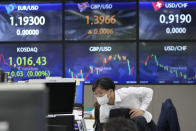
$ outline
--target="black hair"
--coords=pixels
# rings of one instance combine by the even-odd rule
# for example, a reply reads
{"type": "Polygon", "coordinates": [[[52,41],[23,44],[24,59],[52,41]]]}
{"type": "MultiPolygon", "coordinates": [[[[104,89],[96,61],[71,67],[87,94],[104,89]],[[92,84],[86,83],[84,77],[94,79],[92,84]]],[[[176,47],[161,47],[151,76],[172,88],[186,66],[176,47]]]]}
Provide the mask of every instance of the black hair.
{"type": "Polygon", "coordinates": [[[124,117],[116,117],[118,118],[113,118],[109,119],[107,123],[105,123],[103,127],[104,131],[138,131],[137,125],[133,122],[133,120],[122,118],[124,117]]]}
{"type": "Polygon", "coordinates": [[[97,87],[101,87],[99,88],[106,90],[111,90],[109,89],[115,90],[115,85],[113,81],[113,80],[108,77],[100,77],[102,78],[98,78],[94,83],[92,87],[92,91],[94,92],[97,87]]]}
{"type": "Polygon", "coordinates": [[[100,123],[99,115],[100,113],[99,114],[100,110],[100,106],[98,102],[95,102],[94,106],[95,112],[94,110],[95,121],[93,127],[93,128],[97,128],[98,123],[100,123]]]}

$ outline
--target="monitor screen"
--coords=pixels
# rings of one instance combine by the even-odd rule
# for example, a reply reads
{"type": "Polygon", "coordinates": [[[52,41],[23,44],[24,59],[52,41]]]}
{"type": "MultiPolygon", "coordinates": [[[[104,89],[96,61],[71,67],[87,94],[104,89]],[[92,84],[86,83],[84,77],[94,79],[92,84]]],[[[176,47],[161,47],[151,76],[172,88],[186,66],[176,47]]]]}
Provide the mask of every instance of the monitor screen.
{"type": "Polygon", "coordinates": [[[137,21],[136,14],[136,0],[102,0],[101,2],[97,0],[90,0],[86,1],[78,0],[68,0],[65,4],[65,39],[68,40],[136,40],[136,25],[137,21]]]}
{"type": "Polygon", "coordinates": [[[180,0],[165,0],[161,1],[153,0],[140,0],[139,7],[139,38],[143,40],[159,40],[163,39],[170,40],[177,40],[175,39],[184,40],[195,40],[196,28],[196,1],[188,0],[184,1],[180,0]]]}
{"type": "Polygon", "coordinates": [[[140,58],[140,64],[139,68],[140,74],[140,83],[151,83],[155,84],[160,83],[196,83],[196,64],[195,57],[196,59],[196,54],[195,50],[196,46],[195,42],[149,42],[147,43],[143,42],[145,43],[140,43],[140,49],[139,54],[140,58]]]}
{"type": "Polygon", "coordinates": [[[80,78],[84,79],[84,82],[90,84],[94,83],[95,80],[100,77],[107,76],[111,78],[115,83],[120,84],[136,83],[136,43],[128,43],[122,42],[124,43],[74,43],[68,44],[66,45],[65,56],[65,77],[68,78],[80,78]]]}
{"type": "Polygon", "coordinates": [[[52,76],[62,76],[62,44],[58,44],[57,43],[53,44],[0,44],[0,67],[4,72],[8,72],[8,75],[12,77],[15,81],[33,79],[39,79],[52,76]]]}
{"type": "Polygon", "coordinates": [[[16,2],[13,1],[9,2],[1,2],[0,5],[0,41],[39,41],[58,40],[62,40],[62,5],[61,3],[57,3],[29,2],[16,2]]]}
{"type": "Polygon", "coordinates": [[[76,87],[76,83],[74,82],[54,82],[56,83],[49,82],[51,83],[46,83],[47,87],[49,90],[49,114],[72,114],[74,105],[74,100],[76,87]]]}
{"type": "Polygon", "coordinates": [[[83,105],[83,101],[84,89],[84,81],[80,81],[76,83],[76,89],[75,102],[76,104],[80,104],[83,105]]]}
{"type": "Polygon", "coordinates": [[[46,120],[45,118],[47,114],[47,92],[45,88],[45,85],[41,84],[14,84],[10,83],[8,84],[0,84],[0,106],[1,104],[0,113],[0,130],[3,131],[45,131],[46,125],[46,120]]]}

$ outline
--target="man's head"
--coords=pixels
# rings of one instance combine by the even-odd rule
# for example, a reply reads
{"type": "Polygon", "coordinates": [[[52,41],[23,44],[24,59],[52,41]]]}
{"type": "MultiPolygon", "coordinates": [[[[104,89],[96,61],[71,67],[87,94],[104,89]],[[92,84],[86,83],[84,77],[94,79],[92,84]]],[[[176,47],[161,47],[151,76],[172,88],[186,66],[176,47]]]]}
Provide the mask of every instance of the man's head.
{"type": "Polygon", "coordinates": [[[138,131],[136,124],[131,120],[129,119],[127,119],[120,117],[116,118],[113,118],[108,120],[108,122],[104,124],[103,131],[138,131]]]}
{"type": "Polygon", "coordinates": [[[92,89],[96,97],[99,104],[101,105],[109,103],[113,104],[114,100],[114,95],[115,85],[113,81],[114,80],[109,79],[111,78],[106,77],[102,77],[102,78],[97,79],[93,85],[92,89]]]}

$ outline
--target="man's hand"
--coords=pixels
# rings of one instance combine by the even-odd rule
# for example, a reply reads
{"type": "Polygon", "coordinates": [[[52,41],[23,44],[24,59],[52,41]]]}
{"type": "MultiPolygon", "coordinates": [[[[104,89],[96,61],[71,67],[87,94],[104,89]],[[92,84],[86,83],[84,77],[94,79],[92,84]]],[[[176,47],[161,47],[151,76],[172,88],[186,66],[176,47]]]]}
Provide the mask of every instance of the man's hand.
{"type": "Polygon", "coordinates": [[[144,113],[144,111],[139,109],[132,108],[129,113],[130,115],[131,113],[130,118],[131,119],[132,119],[138,116],[142,116],[144,113]]]}

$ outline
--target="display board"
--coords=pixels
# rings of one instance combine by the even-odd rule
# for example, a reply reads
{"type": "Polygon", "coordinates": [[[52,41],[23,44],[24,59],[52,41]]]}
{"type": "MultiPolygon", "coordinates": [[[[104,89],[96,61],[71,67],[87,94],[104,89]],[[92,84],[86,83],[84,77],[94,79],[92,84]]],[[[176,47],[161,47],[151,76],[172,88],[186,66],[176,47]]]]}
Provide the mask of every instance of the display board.
{"type": "Polygon", "coordinates": [[[83,78],[85,84],[93,84],[96,79],[104,76],[108,76],[117,84],[195,84],[195,70],[194,59],[195,55],[194,51],[196,40],[196,0],[102,0],[35,0],[8,0],[0,2],[0,68],[16,81],[32,79],[41,79],[50,76],[57,76],[69,78],[83,78]]]}
{"type": "Polygon", "coordinates": [[[31,2],[27,2],[17,1],[16,2],[12,1],[13,2],[1,2],[0,5],[0,41],[41,41],[62,40],[62,3],[31,2]]]}
{"type": "Polygon", "coordinates": [[[161,1],[148,1],[140,0],[139,7],[139,38],[142,40],[191,40],[195,40],[196,28],[196,1],[177,1],[173,0],[161,1]]]}
{"type": "Polygon", "coordinates": [[[196,83],[196,64],[195,60],[196,54],[195,50],[196,46],[194,42],[161,42],[162,43],[154,42],[142,42],[144,43],[140,43],[140,83],[168,83],[172,84],[185,83],[196,83]]]}
{"type": "Polygon", "coordinates": [[[69,77],[74,78],[83,78],[85,82],[86,83],[91,84],[98,78],[103,76],[107,76],[114,80],[115,83],[127,84],[130,83],[136,83],[136,44],[134,43],[76,43],[72,44],[72,43],[66,45],[65,56],[65,76],[69,78],[69,77]]]}
{"type": "Polygon", "coordinates": [[[87,1],[83,1],[79,3],[78,0],[75,0],[71,1],[67,1],[65,4],[65,39],[68,40],[136,40],[136,26],[137,22],[136,11],[136,2],[132,1],[127,1],[127,2],[110,0],[104,1],[94,1],[92,0],[88,2],[87,1]]]}
{"type": "Polygon", "coordinates": [[[39,79],[52,76],[62,76],[62,49],[62,45],[57,43],[53,43],[55,44],[0,44],[0,67],[4,72],[8,72],[8,76],[11,76],[14,80],[15,81],[33,79],[39,79]]]}

